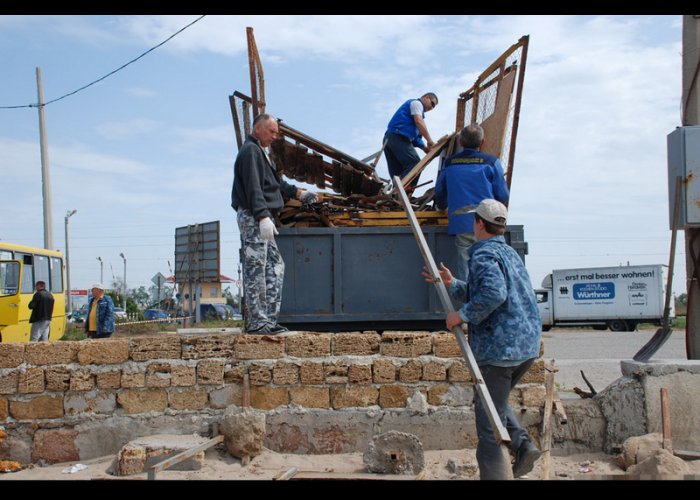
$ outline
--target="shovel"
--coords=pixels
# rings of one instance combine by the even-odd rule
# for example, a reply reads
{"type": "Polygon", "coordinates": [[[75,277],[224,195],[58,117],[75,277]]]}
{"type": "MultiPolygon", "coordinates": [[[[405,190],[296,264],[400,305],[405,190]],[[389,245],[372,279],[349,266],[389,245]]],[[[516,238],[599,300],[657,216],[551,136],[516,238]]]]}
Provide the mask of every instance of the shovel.
{"type": "Polygon", "coordinates": [[[675,195],[671,244],[667,282],[664,312],[661,326],[647,343],[634,355],[633,360],[639,362],[647,362],[660,349],[670,336],[672,331],[669,319],[672,282],[675,258],[676,240],[681,188],[682,186],[682,177],[676,177],[675,195]]]}

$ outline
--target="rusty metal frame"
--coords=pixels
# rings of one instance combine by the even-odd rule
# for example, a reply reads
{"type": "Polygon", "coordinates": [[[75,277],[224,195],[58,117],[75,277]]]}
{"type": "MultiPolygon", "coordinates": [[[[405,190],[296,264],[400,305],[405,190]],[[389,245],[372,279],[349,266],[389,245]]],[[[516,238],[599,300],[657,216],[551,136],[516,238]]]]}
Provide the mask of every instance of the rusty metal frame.
{"type": "Polygon", "coordinates": [[[266,103],[265,101],[264,74],[254,36],[252,27],[246,27],[248,54],[252,99],[253,117],[265,112],[266,103]],[[259,76],[259,82],[256,76],[256,69],[259,76]]]}

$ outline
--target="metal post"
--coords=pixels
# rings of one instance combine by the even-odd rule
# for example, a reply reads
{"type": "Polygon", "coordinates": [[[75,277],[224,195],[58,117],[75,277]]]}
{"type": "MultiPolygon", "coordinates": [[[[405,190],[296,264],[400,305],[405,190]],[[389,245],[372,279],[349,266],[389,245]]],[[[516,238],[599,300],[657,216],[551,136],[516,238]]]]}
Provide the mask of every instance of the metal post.
{"type": "Polygon", "coordinates": [[[44,220],[44,249],[53,249],[53,239],[51,203],[51,192],[49,162],[46,139],[43,87],[41,77],[41,69],[36,67],[37,88],[40,137],[40,147],[42,171],[43,216],[44,220]]]}
{"type": "Polygon", "coordinates": [[[103,274],[103,262],[101,258],[102,257],[97,257],[97,259],[100,263],[100,282],[104,287],[103,274]]]}
{"type": "Polygon", "coordinates": [[[127,292],[126,269],[126,259],[124,253],[120,253],[120,257],[123,259],[124,263],[124,273],[123,277],[124,295],[123,300],[124,306],[123,306],[125,313],[127,309],[127,292]]]}
{"type": "Polygon", "coordinates": [[[68,303],[67,313],[70,314],[72,313],[72,300],[71,293],[70,270],[69,245],[69,218],[77,212],[77,208],[71,211],[67,211],[66,215],[64,219],[65,225],[65,243],[66,265],[67,293],[67,305],[68,303]]]}

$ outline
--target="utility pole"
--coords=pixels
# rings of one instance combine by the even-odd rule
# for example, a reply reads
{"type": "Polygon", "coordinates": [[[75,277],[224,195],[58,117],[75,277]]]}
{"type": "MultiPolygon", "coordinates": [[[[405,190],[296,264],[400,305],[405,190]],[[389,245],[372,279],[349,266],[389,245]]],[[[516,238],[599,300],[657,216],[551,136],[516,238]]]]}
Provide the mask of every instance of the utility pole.
{"type": "Polygon", "coordinates": [[[97,259],[100,263],[100,282],[104,287],[103,274],[103,262],[101,258],[102,257],[97,257],[97,259]]]}
{"type": "Polygon", "coordinates": [[[71,283],[70,280],[70,268],[69,245],[69,218],[77,212],[77,208],[71,211],[67,211],[66,215],[64,219],[65,225],[65,239],[66,261],[66,268],[67,290],[67,299],[68,307],[67,311],[69,315],[72,311],[71,283]]]}
{"type": "Polygon", "coordinates": [[[125,253],[120,253],[120,257],[123,259],[124,263],[124,275],[123,279],[124,283],[123,282],[124,288],[124,295],[123,300],[124,306],[123,306],[125,313],[127,309],[127,291],[126,270],[126,258],[124,254],[125,253]]]}
{"type": "MultiPolygon", "coordinates": [[[[682,126],[688,126],[700,125],[700,15],[683,15],[683,29],[682,80],[682,126]]],[[[693,262],[693,255],[700,255],[700,228],[687,228],[685,232],[686,252],[686,276],[688,300],[686,322],[686,346],[688,359],[700,359],[700,285],[695,277],[696,272],[700,274],[700,270],[695,270],[700,262],[693,262]]]]}
{"type": "Polygon", "coordinates": [[[46,141],[44,102],[43,88],[41,76],[41,69],[36,67],[37,88],[38,96],[38,105],[40,137],[40,147],[42,171],[43,216],[44,224],[44,248],[53,250],[53,239],[51,203],[51,192],[50,177],[48,153],[46,141]]]}

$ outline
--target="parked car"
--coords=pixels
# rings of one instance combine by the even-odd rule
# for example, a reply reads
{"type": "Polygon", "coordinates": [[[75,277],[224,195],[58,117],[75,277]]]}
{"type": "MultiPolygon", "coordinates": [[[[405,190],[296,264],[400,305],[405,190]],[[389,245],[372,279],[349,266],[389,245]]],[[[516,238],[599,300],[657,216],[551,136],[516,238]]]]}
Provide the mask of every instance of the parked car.
{"type": "Polygon", "coordinates": [[[144,312],[144,316],[146,320],[159,320],[168,319],[168,315],[163,309],[153,309],[146,309],[144,312]]]}
{"type": "Polygon", "coordinates": [[[232,305],[227,304],[223,304],[226,309],[228,313],[227,319],[232,320],[242,320],[242,315],[235,310],[232,305]]]}
{"type": "Polygon", "coordinates": [[[71,323],[82,323],[85,321],[87,314],[87,307],[85,306],[81,308],[73,311],[72,312],[69,318],[68,318],[71,323]]]}
{"type": "Polygon", "coordinates": [[[127,314],[125,310],[121,307],[114,307],[114,314],[115,320],[126,320],[127,318],[127,314]]]}

